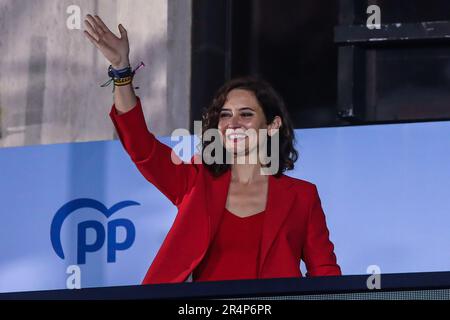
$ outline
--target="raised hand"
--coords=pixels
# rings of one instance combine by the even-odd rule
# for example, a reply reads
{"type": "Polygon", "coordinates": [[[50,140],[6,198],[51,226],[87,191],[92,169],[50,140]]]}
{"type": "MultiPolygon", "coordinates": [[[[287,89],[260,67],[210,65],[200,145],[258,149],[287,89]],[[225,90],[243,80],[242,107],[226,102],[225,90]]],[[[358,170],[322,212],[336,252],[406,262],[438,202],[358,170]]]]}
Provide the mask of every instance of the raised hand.
{"type": "Polygon", "coordinates": [[[93,16],[89,14],[86,16],[85,25],[86,29],[84,32],[85,36],[95,45],[116,70],[127,67],[129,64],[129,43],[126,29],[120,24],[118,27],[121,38],[117,37],[105,24],[98,15],[93,16]]]}

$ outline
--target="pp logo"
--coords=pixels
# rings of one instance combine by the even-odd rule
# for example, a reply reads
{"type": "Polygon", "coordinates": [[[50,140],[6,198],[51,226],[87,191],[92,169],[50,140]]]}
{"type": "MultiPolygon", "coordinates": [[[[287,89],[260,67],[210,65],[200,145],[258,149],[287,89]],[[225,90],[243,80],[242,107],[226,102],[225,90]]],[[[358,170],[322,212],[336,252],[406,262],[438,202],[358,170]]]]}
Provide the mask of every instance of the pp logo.
{"type": "MultiPolygon", "coordinates": [[[[92,220],[83,221],[77,225],[77,264],[86,264],[86,254],[95,252],[101,249],[107,240],[107,262],[111,263],[116,261],[116,252],[126,250],[130,248],[134,242],[135,238],[135,228],[132,222],[128,219],[120,218],[108,222],[106,229],[100,221],[92,220]],[[117,229],[121,227],[126,231],[125,239],[121,242],[117,242],[117,229]],[[94,230],[96,235],[96,240],[92,243],[87,243],[87,231],[90,229],[94,230]]],[[[124,201],[116,204],[108,209],[99,201],[92,199],[83,198],[68,202],[57,211],[52,221],[50,233],[52,245],[55,252],[61,259],[65,259],[60,237],[62,225],[67,217],[79,209],[88,208],[96,210],[102,213],[106,218],[110,218],[113,214],[122,209],[129,206],[140,205],[139,203],[132,201],[124,201]]]]}

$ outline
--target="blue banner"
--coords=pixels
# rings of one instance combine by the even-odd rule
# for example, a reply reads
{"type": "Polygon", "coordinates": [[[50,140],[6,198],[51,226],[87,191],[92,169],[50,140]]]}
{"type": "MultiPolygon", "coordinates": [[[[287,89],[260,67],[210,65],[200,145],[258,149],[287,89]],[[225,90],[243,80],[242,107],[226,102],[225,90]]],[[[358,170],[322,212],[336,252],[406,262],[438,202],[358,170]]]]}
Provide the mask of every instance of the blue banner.
{"type": "MultiPolygon", "coordinates": [[[[68,266],[79,266],[82,287],[129,285],[140,283],[159,248],[175,217],[176,209],[158,190],[141,176],[118,141],[93,142],[8,148],[0,149],[0,191],[1,199],[0,218],[0,292],[57,289],[67,288],[68,266]]],[[[423,123],[327,128],[296,130],[300,157],[295,169],[287,174],[316,183],[318,187],[338,261],[344,274],[365,274],[369,265],[377,265],[382,273],[448,271],[450,266],[450,122],[429,122],[423,123]]],[[[172,146],[176,143],[163,137],[162,142],[172,146]]],[[[189,159],[190,153],[182,158],[189,159]]]]}

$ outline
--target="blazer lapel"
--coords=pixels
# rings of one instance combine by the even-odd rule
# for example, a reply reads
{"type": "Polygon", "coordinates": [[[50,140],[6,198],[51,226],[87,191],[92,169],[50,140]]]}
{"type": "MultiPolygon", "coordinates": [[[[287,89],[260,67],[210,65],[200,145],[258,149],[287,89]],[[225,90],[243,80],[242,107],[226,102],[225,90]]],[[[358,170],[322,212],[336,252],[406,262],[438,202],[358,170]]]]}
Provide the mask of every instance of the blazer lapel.
{"type": "Polygon", "coordinates": [[[231,175],[231,170],[229,170],[220,176],[215,178],[213,176],[213,182],[208,184],[207,194],[206,199],[207,207],[207,213],[209,221],[208,232],[209,232],[208,245],[211,242],[220,222],[226,203],[227,196],[230,183],[231,175]]]}
{"type": "Polygon", "coordinates": [[[276,237],[278,232],[289,213],[295,198],[295,194],[290,190],[291,182],[283,176],[277,178],[271,175],[269,177],[268,195],[264,222],[263,227],[260,252],[259,267],[259,272],[261,272],[268,253],[276,237]]]}

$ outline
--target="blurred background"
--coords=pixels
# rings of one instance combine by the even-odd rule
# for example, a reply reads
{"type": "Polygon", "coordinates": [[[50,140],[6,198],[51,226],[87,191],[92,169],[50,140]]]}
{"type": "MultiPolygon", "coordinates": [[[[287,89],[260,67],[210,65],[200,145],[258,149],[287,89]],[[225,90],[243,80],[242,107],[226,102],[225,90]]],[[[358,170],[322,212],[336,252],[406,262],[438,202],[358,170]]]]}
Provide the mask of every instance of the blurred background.
{"type": "Polygon", "coordinates": [[[109,64],[83,34],[85,16],[89,13],[99,14],[112,31],[119,35],[117,27],[120,22],[128,29],[131,45],[131,63],[136,66],[141,60],[147,65],[136,77],[136,83],[142,88],[137,91],[145,102],[145,114],[154,120],[151,125],[156,134],[168,134],[176,127],[187,127],[189,123],[189,110],[191,2],[187,0],[176,1],[156,0],[100,0],[0,0],[0,26],[2,34],[0,41],[0,50],[2,57],[0,61],[0,90],[1,130],[0,145],[6,147],[39,144],[104,140],[115,139],[112,123],[108,116],[112,103],[112,87],[101,88],[100,84],[107,80],[107,69],[109,64]],[[70,30],[66,23],[71,14],[67,13],[67,8],[74,5],[81,9],[81,29],[70,30]]]}
{"type": "Polygon", "coordinates": [[[200,120],[203,109],[207,107],[214,93],[226,80],[239,75],[253,74],[262,76],[272,83],[285,99],[296,128],[303,128],[381,123],[441,120],[450,119],[450,2],[445,0],[357,0],[285,0],[281,2],[272,0],[60,0],[0,0],[0,53],[0,147],[116,139],[112,125],[107,115],[112,102],[111,88],[99,88],[106,79],[108,63],[84,37],[81,30],[70,30],[66,25],[69,5],[81,7],[81,23],[87,13],[98,13],[115,33],[120,22],[128,29],[131,43],[131,59],[133,66],[142,61],[148,66],[137,74],[135,84],[139,86],[138,94],[143,99],[145,112],[149,126],[157,135],[168,135],[176,128],[193,129],[193,120],[200,120]],[[381,7],[382,30],[369,30],[364,26],[368,17],[366,10],[372,3],[381,7]]]}

